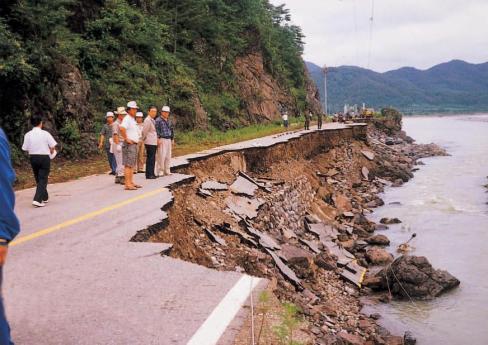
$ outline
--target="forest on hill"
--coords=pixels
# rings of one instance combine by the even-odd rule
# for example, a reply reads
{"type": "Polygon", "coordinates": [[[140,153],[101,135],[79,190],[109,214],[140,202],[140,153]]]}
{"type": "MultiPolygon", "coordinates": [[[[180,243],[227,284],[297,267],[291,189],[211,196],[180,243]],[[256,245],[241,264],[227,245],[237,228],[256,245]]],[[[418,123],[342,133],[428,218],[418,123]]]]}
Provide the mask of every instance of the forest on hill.
{"type": "Polygon", "coordinates": [[[97,128],[105,112],[134,99],[145,109],[151,105],[171,105],[179,129],[184,130],[215,128],[223,130],[276,119],[283,107],[295,113],[318,107],[315,87],[309,82],[301,56],[303,51],[303,35],[300,28],[291,24],[290,12],[283,6],[273,6],[266,0],[37,0],[1,0],[0,8],[0,124],[17,147],[28,126],[28,118],[36,112],[45,116],[48,129],[63,143],[63,154],[69,157],[89,154],[97,128]]]}
{"type": "MultiPolygon", "coordinates": [[[[437,65],[426,70],[420,70],[408,67],[382,73],[358,67],[350,66],[330,67],[328,75],[328,85],[329,107],[331,111],[335,112],[343,110],[344,104],[360,104],[365,103],[376,108],[389,107],[394,107],[407,114],[481,112],[488,111],[488,63],[478,64],[471,64],[457,59],[449,62],[437,65]]],[[[307,66],[321,93],[323,96],[323,75],[320,67],[308,61],[307,66]]]]}

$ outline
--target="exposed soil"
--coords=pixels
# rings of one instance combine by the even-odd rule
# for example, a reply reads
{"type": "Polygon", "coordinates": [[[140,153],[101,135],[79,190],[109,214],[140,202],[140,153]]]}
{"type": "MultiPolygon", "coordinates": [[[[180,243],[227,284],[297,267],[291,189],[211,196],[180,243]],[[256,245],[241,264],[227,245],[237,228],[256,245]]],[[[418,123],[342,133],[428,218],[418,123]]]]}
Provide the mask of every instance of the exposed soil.
{"type": "MultiPolygon", "coordinates": [[[[280,302],[291,302],[298,306],[305,321],[302,329],[307,335],[303,343],[324,344],[403,344],[403,337],[390,335],[388,331],[377,325],[374,318],[361,314],[360,296],[369,293],[368,287],[358,288],[363,280],[361,275],[355,285],[345,277],[341,259],[326,246],[332,244],[348,251],[360,265],[375,271],[378,267],[367,255],[368,251],[383,251],[388,239],[371,238],[377,226],[366,218],[372,209],[384,204],[378,196],[388,184],[399,186],[410,179],[418,158],[446,153],[435,145],[415,145],[403,132],[386,130],[383,121],[380,125],[371,123],[366,133],[366,127],[357,127],[339,131],[317,132],[290,142],[265,149],[255,149],[212,157],[192,164],[185,172],[196,176],[195,181],[174,191],[175,203],[169,211],[169,225],[153,236],[150,240],[173,243],[171,256],[220,270],[234,270],[274,281],[273,292],[280,302]],[[251,200],[263,202],[256,217],[239,217],[228,210],[229,198],[237,198],[231,191],[210,191],[213,196],[203,197],[196,193],[202,182],[213,180],[231,185],[240,171],[244,171],[261,185],[251,200]],[[306,223],[326,225],[335,235],[326,241],[311,232],[306,223]],[[283,261],[281,268],[275,257],[283,261]]],[[[275,339],[265,344],[279,344],[275,339]]]]}

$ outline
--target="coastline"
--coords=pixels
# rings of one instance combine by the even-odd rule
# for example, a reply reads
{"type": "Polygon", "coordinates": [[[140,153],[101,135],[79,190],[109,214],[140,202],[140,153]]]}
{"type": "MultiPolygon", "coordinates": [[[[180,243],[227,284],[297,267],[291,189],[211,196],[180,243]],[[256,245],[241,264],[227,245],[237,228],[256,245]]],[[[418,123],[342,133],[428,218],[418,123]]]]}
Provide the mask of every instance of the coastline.
{"type": "MultiPolygon", "coordinates": [[[[400,186],[410,180],[421,158],[447,154],[444,150],[433,144],[426,145],[416,144],[401,129],[401,117],[373,120],[367,127],[354,126],[348,130],[316,132],[269,147],[224,153],[193,162],[179,171],[196,176],[194,183],[179,187],[174,191],[175,201],[169,211],[169,223],[138,232],[135,240],[172,243],[171,256],[219,270],[237,271],[268,279],[273,293],[281,303],[290,302],[297,306],[306,322],[301,327],[300,331],[307,336],[303,343],[326,344],[407,344],[412,338],[391,334],[375,322],[380,315],[363,315],[361,297],[371,294],[363,267],[374,273],[390,262],[381,258],[390,255],[382,244],[373,242],[378,225],[366,219],[373,209],[384,204],[379,195],[388,186],[400,186]],[[243,194],[230,191],[241,171],[259,187],[244,198],[251,206],[241,214],[233,208],[233,202],[243,194]],[[204,182],[218,181],[227,186],[219,191],[208,189],[209,195],[201,194],[204,182]],[[354,255],[345,266],[341,256],[354,255]],[[371,248],[379,255],[370,255],[371,248]]],[[[243,342],[249,334],[243,330],[239,340],[243,342]]]]}

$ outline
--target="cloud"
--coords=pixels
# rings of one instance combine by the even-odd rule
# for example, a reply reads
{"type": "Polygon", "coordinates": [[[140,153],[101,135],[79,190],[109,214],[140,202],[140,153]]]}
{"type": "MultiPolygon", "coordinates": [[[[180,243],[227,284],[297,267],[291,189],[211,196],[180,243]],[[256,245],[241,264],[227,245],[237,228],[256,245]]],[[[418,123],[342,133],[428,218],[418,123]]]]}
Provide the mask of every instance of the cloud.
{"type": "MultiPolygon", "coordinates": [[[[373,28],[372,34],[370,67],[380,72],[405,66],[411,66],[423,69],[454,59],[461,59],[475,63],[488,62],[488,27],[486,23],[488,11],[488,0],[375,0],[373,28]]],[[[368,68],[368,60],[370,41],[370,20],[372,9],[372,0],[270,0],[275,4],[285,3],[291,11],[293,22],[302,27],[306,36],[305,59],[321,65],[326,64],[331,66],[346,65],[356,65],[368,68]]]]}

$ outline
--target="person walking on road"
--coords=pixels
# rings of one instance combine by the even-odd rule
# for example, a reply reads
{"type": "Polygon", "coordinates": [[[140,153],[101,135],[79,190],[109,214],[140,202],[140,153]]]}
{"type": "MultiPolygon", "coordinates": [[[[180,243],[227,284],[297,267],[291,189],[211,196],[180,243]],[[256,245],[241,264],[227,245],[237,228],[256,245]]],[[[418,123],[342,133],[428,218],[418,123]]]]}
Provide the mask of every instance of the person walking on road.
{"type": "Polygon", "coordinates": [[[15,195],[12,187],[15,180],[15,174],[11,164],[10,148],[4,132],[0,128],[0,345],[13,345],[10,333],[10,328],[6,318],[2,293],[3,268],[5,264],[7,256],[9,243],[16,237],[20,230],[19,222],[14,212],[15,200],[15,195]]]}
{"type": "Polygon", "coordinates": [[[322,121],[323,123],[322,117],[322,113],[320,112],[318,112],[317,119],[317,123],[318,129],[321,129],[322,127],[322,121]]]}
{"type": "Polygon", "coordinates": [[[116,175],[116,171],[117,167],[115,157],[111,149],[112,144],[113,140],[112,135],[112,127],[114,120],[114,112],[106,112],[106,122],[103,126],[100,133],[99,144],[99,150],[104,149],[106,153],[108,160],[109,165],[111,169],[110,175],[116,175]]]}
{"type": "Polygon", "coordinates": [[[124,169],[122,159],[122,149],[123,139],[121,135],[120,129],[120,125],[127,114],[124,107],[118,107],[115,113],[117,116],[117,120],[113,122],[112,127],[112,152],[114,155],[116,162],[116,167],[115,184],[125,184],[124,177],[124,169]]]}
{"type": "Polygon", "coordinates": [[[157,177],[155,171],[155,164],[158,141],[158,138],[155,125],[155,118],[157,115],[157,108],[153,106],[149,108],[148,115],[145,119],[143,123],[142,136],[142,140],[145,146],[146,152],[146,169],[145,171],[146,179],[156,179],[157,177]]]}
{"type": "Polygon", "coordinates": [[[48,201],[49,197],[47,189],[48,179],[50,172],[51,157],[55,154],[55,148],[57,143],[49,132],[42,129],[43,125],[42,118],[35,114],[31,119],[31,123],[34,129],[25,134],[22,150],[28,151],[31,165],[37,186],[36,191],[32,205],[36,207],[44,207],[48,201]]]}
{"type": "Polygon", "coordinates": [[[125,190],[135,190],[142,187],[142,186],[135,184],[133,180],[134,170],[137,165],[137,147],[139,140],[139,129],[135,118],[138,108],[136,101],[130,101],[127,105],[127,113],[119,127],[124,141],[122,148],[122,158],[124,167],[125,185],[125,190]]]}
{"type": "Polygon", "coordinates": [[[144,117],[142,112],[137,112],[136,115],[136,120],[138,128],[139,136],[139,141],[137,147],[137,170],[136,168],[137,173],[143,173],[145,172],[144,168],[145,162],[145,153],[144,140],[143,142],[142,137],[143,123],[144,117]]]}
{"type": "Polygon", "coordinates": [[[309,130],[310,128],[310,120],[311,116],[309,114],[305,114],[305,118],[304,127],[305,130],[309,130]]]}
{"type": "Polygon", "coordinates": [[[164,176],[171,175],[170,168],[172,152],[172,148],[174,137],[174,131],[172,123],[169,119],[170,113],[170,106],[164,106],[161,112],[161,116],[157,119],[155,124],[158,137],[158,172],[163,171],[164,176]]]}
{"type": "Polygon", "coordinates": [[[288,128],[289,124],[288,115],[287,111],[285,111],[282,116],[283,123],[285,128],[288,128]]]}

